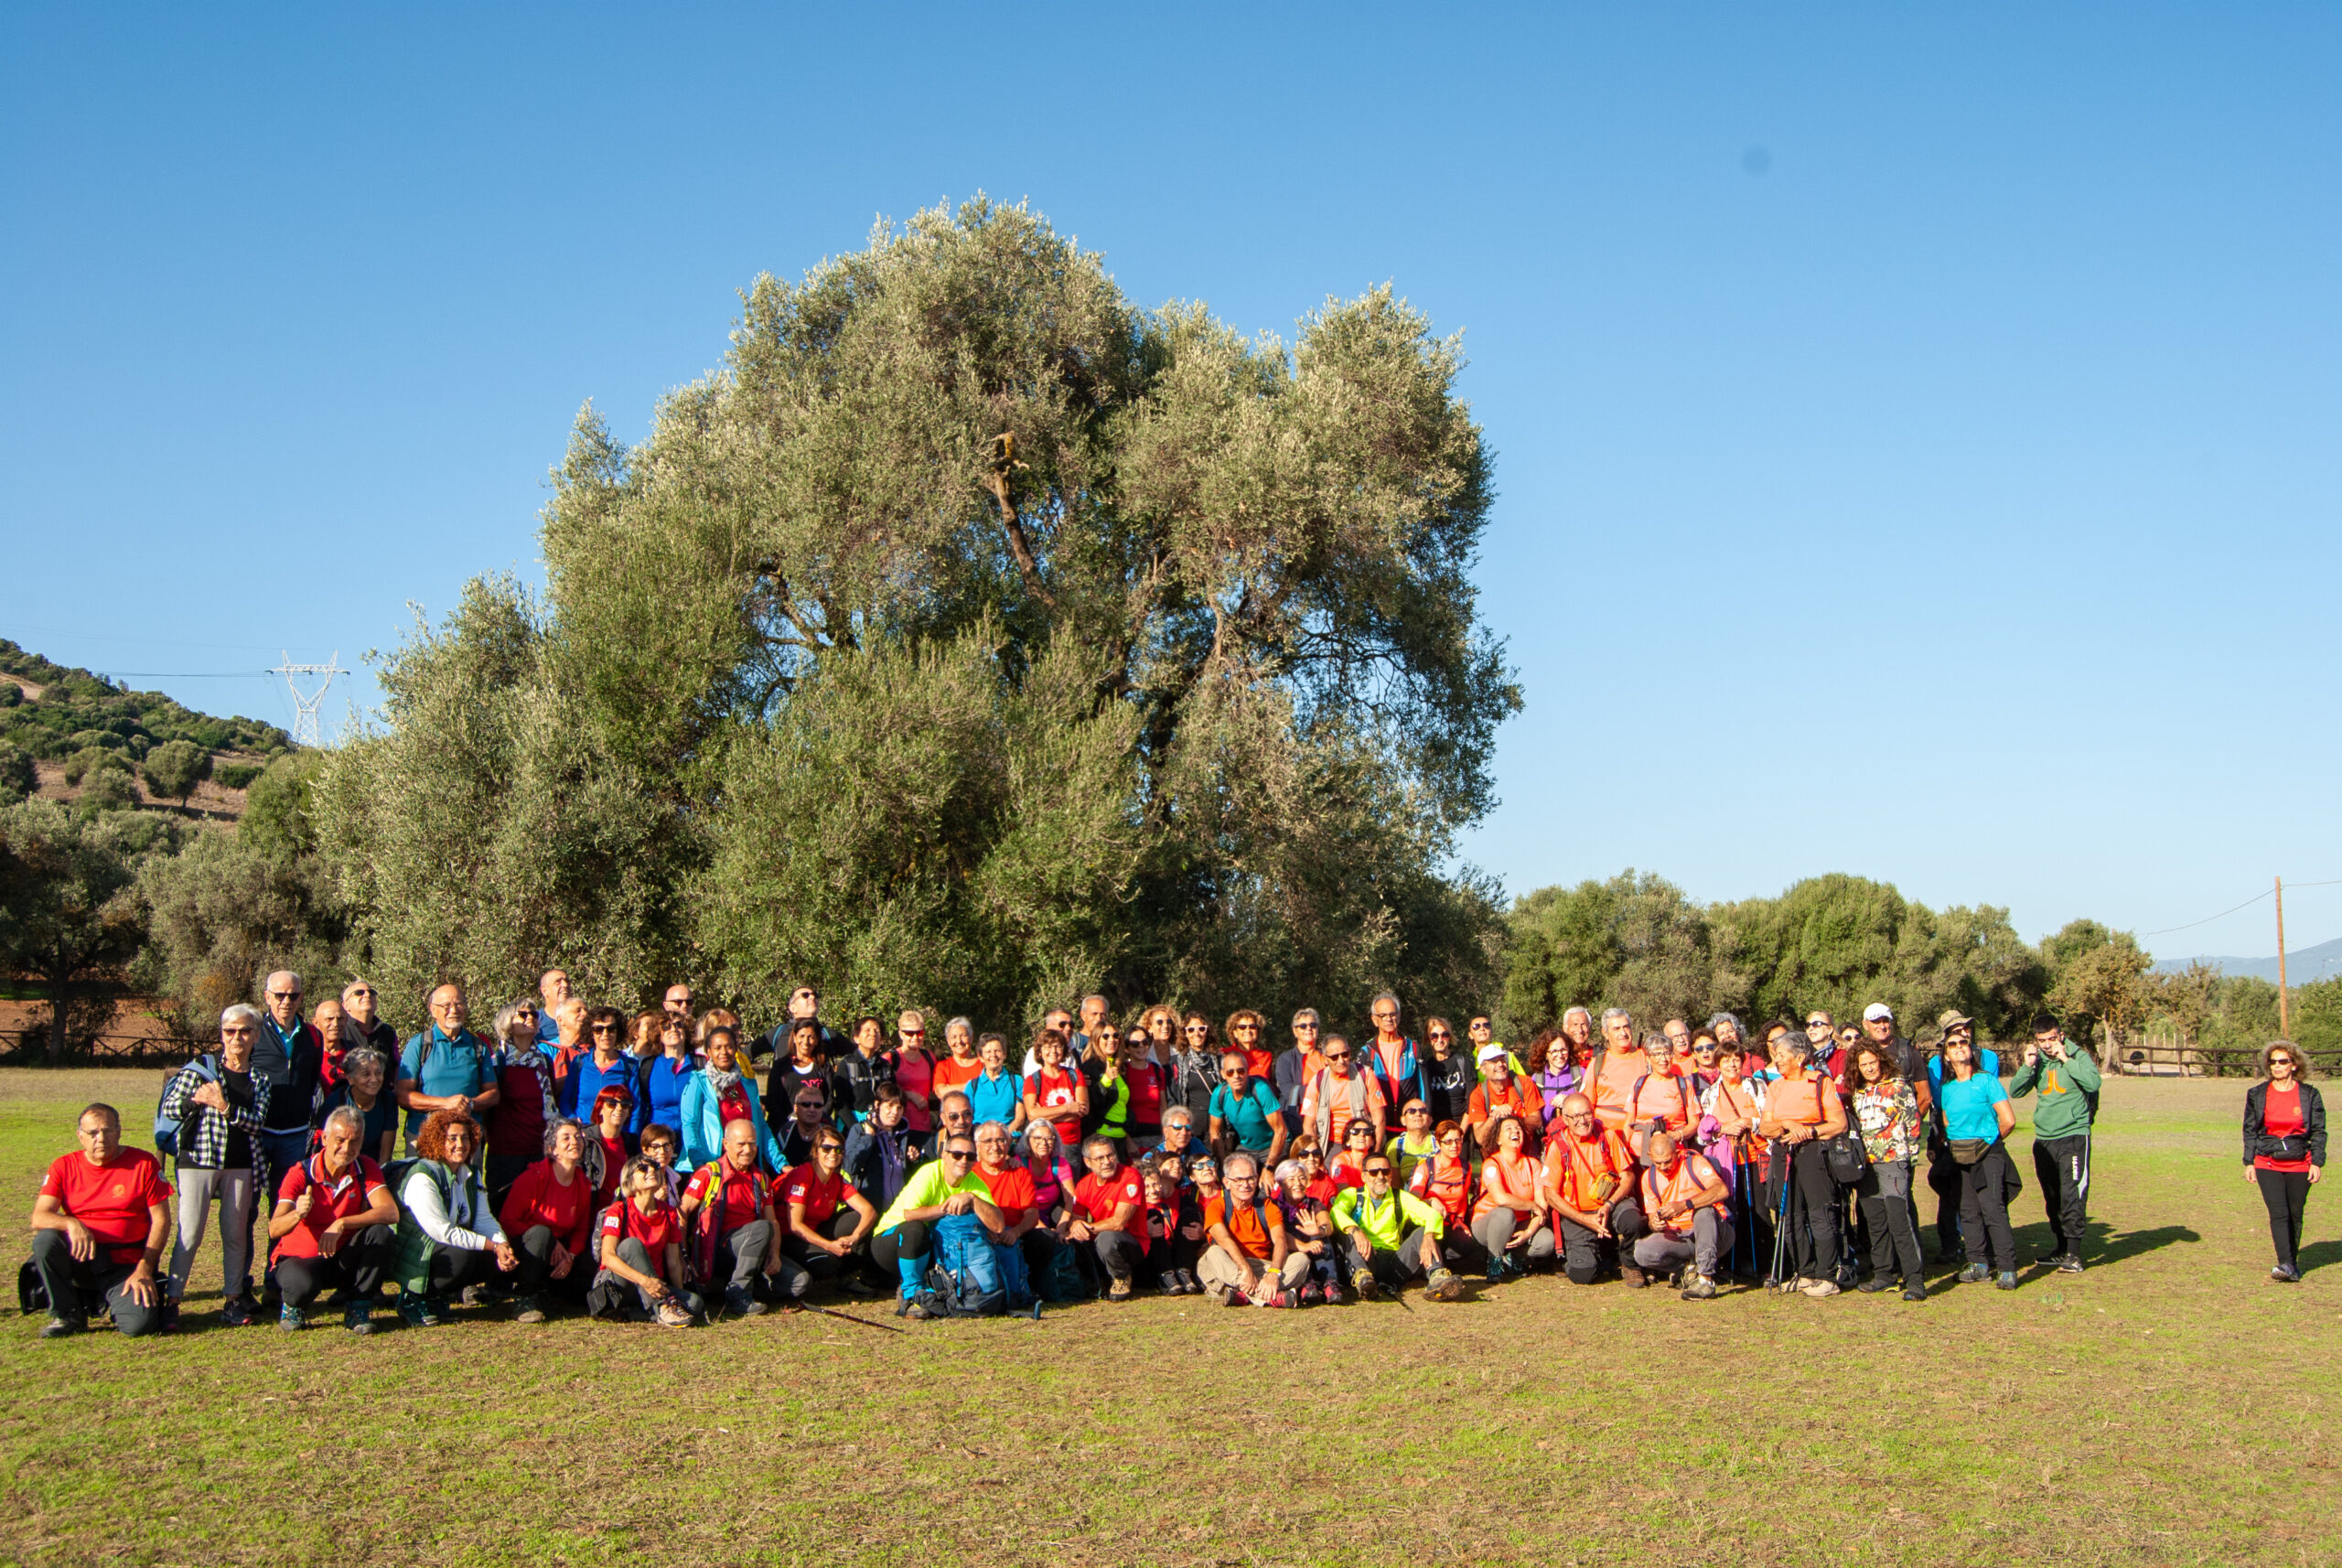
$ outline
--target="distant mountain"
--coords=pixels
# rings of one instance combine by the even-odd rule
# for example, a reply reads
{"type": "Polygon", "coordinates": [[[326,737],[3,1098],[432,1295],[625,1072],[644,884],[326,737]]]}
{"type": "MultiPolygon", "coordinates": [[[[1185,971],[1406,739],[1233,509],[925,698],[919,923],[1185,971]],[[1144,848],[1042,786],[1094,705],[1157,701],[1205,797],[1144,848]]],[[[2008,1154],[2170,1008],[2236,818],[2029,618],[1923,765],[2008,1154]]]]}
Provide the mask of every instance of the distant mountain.
{"type": "MultiPolygon", "coordinates": [[[[2296,986],[2342,975],[2342,939],[2338,939],[2287,953],[2285,977],[2289,984],[2296,986]]],[[[2278,960],[2273,956],[2263,958],[2213,957],[2164,961],[2154,966],[2157,972],[2176,972],[2199,961],[2230,977],[2253,976],[2274,983],[2278,978],[2278,960]]]]}
{"type": "Polygon", "coordinates": [[[40,763],[60,764],[84,753],[90,757],[111,756],[127,767],[143,761],[151,748],[173,740],[188,740],[214,756],[218,781],[229,789],[242,789],[272,756],[291,748],[290,736],[277,726],[240,715],[221,718],[190,710],[161,693],[133,691],[83,669],[61,666],[0,638],[0,742],[21,749],[40,763]]]}

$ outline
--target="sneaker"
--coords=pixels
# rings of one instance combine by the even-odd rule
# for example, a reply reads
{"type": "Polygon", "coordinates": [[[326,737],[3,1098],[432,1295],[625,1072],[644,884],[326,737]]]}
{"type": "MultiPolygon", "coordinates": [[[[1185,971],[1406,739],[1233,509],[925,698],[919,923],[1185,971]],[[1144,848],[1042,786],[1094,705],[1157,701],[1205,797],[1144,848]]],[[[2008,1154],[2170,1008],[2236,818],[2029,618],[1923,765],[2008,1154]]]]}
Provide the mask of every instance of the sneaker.
{"type": "Polygon", "coordinates": [[[2068,1252],[2057,1262],[2057,1272],[2068,1274],[2079,1274],[2084,1272],[2085,1265],[2078,1254],[2068,1252]]]}
{"type": "Polygon", "coordinates": [[[302,1308],[286,1301],[280,1307],[276,1326],[282,1331],[296,1332],[306,1328],[305,1315],[302,1308]]]}
{"type": "Polygon", "coordinates": [[[1971,1263],[1961,1271],[1957,1277],[1958,1283],[1981,1283],[1990,1276],[1991,1270],[1983,1263],[1971,1263]]]}
{"type": "Polygon", "coordinates": [[[1824,1299],[1842,1294],[1836,1280],[1825,1278],[1812,1282],[1802,1289],[1801,1294],[1811,1299],[1824,1299]]]}
{"type": "Polygon", "coordinates": [[[848,1294],[859,1298],[869,1299],[881,1294],[883,1288],[857,1275],[847,1278],[843,1286],[848,1294]]]}
{"type": "Polygon", "coordinates": [[[255,1307],[248,1297],[239,1294],[225,1301],[220,1310],[220,1324],[226,1327],[240,1327],[252,1326],[256,1320],[255,1307]]]}
{"type": "Polygon", "coordinates": [[[733,1285],[727,1287],[725,1294],[725,1311],[731,1316],[740,1317],[750,1317],[763,1315],[767,1310],[767,1305],[756,1299],[752,1292],[746,1286],[733,1285]]]}
{"type": "Polygon", "coordinates": [[[362,1299],[353,1299],[346,1306],[342,1316],[346,1331],[358,1336],[371,1336],[374,1331],[368,1302],[362,1299]]]}
{"type": "Polygon", "coordinates": [[[82,1333],[86,1330],[86,1324],[83,1320],[53,1316],[40,1332],[42,1337],[51,1339],[65,1337],[82,1333]]]}
{"type": "Polygon", "coordinates": [[[488,1299],[489,1290],[485,1285],[475,1284],[464,1287],[459,1297],[459,1305],[468,1307],[484,1305],[488,1299]]]}
{"type": "Polygon", "coordinates": [[[2297,1267],[2293,1265],[2282,1265],[2272,1271],[2272,1277],[2281,1283],[2300,1283],[2302,1276],[2297,1267]]]}
{"type": "Polygon", "coordinates": [[[1906,1302],[1915,1303],[1927,1301],[1928,1294],[1923,1283],[1915,1283],[1907,1286],[1902,1293],[1902,1299],[1906,1302]]]}
{"type": "MultiPolygon", "coordinates": [[[[914,1321],[925,1321],[935,1316],[926,1302],[919,1296],[907,1300],[898,1315],[914,1321]]],[[[921,1293],[922,1297],[927,1294],[921,1293]]]]}
{"type": "Polygon", "coordinates": [[[691,1314],[678,1304],[671,1300],[662,1300],[656,1308],[655,1320],[660,1326],[667,1327],[688,1327],[693,1321],[691,1314]]]}
{"type": "Polygon", "coordinates": [[[1297,1308],[1305,1305],[1305,1300],[1296,1293],[1279,1288],[1268,1290],[1256,1299],[1255,1305],[1267,1308],[1282,1309],[1297,1308]]]}
{"type": "Polygon", "coordinates": [[[1184,1294],[1184,1287],[1179,1279],[1176,1271],[1166,1271],[1159,1275],[1160,1287],[1164,1294],[1170,1295],[1178,1295],[1184,1294]]]}
{"type": "Polygon", "coordinates": [[[165,1299],[158,1308],[156,1333],[167,1335],[177,1333],[180,1326],[180,1305],[176,1299],[165,1299]]]}
{"type": "Polygon", "coordinates": [[[1183,1269],[1176,1272],[1186,1294],[1202,1294],[1203,1287],[1190,1270],[1183,1269]]]}
{"type": "Polygon", "coordinates": [[[1706,1276],[1693,1276],[1689,1283],[1681,1287],[1681,1298],[1688,1300],[1703,1300],[1712,1299],[1717,1295],[1717,1288],[1712,1277],[1706,1276]]]}
{"type": "Polygon", "coordinates": [[[437,1326],[441,1321],[429,1297],[402,1289],[398,1299],[396,1310],[402,1322],[409,1327],[421,1328],[437,1326]]]}
{"type": "Polygon", "coordinates": [[[1646,1287],[1648,1283],[1648,1278],[1644,1271],[1632,1263],[1621,1263],[1620,1268],[1621,1280],[1629,1287],[1638,1289],[1646,1287]]]}
{"type": "Polygon", "coordinates": [[[547,1316],[533,1296],[522,1296],[515,1299],[513,1321],[520,1324],[540,1324],[545,1322],[547,1316]]]}
{"type": "Polygon", "coordinates": [[[1995,1287],[2004,1291],[2013,1291],[2017,1288],[2018,1277],[2014,1271],[2005,1271],[1998,1274],[1995,1287]]]}
{"type": "Polygon", "coordinates": [[[1221,1306],[1233,1307],[1247,1305],[1243,1293],[1223,1284],[1216,1284],[1208,1288],[1207,1293],[1221,1306]]]}
{"type": "Polygon", "coordinates": [[[1107,1294],[1107,1299],[1119,1303],[1126,1303],[1132,1298],[1133,1291],[1130,1280],[1123,1278],[1116,1278],[1111,1283],[1107,1294]]]}
{"type": "Polygon", "coordinates": [[[1874,1277],[1864,1281],[1856,1287],[1861,1294],[1875,1294],[1893,1288],[1891,1280],[1881,1277],[1874,1277]]]}

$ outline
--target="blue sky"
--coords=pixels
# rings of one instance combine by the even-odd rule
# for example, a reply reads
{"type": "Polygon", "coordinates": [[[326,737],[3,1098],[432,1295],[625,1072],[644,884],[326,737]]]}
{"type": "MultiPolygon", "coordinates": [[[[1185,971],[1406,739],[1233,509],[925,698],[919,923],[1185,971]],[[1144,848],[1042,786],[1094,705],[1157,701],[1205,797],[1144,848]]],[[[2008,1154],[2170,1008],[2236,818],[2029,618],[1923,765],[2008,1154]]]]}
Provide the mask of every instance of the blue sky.
{"type": "MultiPolygon", "coordinates": [[[[0,16],[0,410],[18,453],[0,496],[1,633],[70,663],[190,675],[387,647],[477,572],[534,564],[544,476],[585,399],[639,438],[657,396],[716,363],[743,285],[861,245],[874,220],[982,191],[1031,202],[1094,249],[1140,303],[1196,297],[1241,328],[1283,331],[1324,298],[1389,280],[1468,347],[1467,392],[1498,452],[1499,497],[1480,568],[1485,618],[1509,640],[1529,704],[1502,735],[1499,807],[1464,847],[1514,891],[1640,866],[1712,899],[1763,893],[1829,869],[1875,875],[1929,903],[2003,903],[2028,938],[2083,913],[2145,933],[2198,919],[2287,876],[2342,879],[2334,817],[2342,401],[2342,14],[2330,7],[1456,8],[110,8],[16,5],[0,16]]],[[[2163,953],[2271,951],[2267,903],[2148,945],[2163,953]]],[[[139,678],[201,707],[290,717],[266,681],[139,678]]],[[[2342,935],[2342,886],[2287,900],[2294,945],[2342,935]]]]}

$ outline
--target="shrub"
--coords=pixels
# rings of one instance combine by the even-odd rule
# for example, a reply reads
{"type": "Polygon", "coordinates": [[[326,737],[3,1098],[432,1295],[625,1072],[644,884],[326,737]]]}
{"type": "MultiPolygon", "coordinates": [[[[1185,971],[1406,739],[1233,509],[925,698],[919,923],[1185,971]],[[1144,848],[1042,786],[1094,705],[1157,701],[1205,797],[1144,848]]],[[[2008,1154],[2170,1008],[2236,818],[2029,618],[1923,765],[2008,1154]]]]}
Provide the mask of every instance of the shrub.
{"type": "Polygon", "coordinates": [[[86,815],[101,811],[129,810],[137,804],[136,791],[126,770],[108,767],[98,768],[91,775],[77,801],[77,806],[86,815]]]}
{"type": "Polygon", "coordinates": [[[264,770],[263,765],[241,763],[218,764],[212,775],[214,781],[225,789],[232,790],[245,790],[264,770]]]}
{"type": "Polygon", "coordinates": [[[80,786],[92,772],[116,770],[128,774],[129,764],[120,754],[95,746],[85,746],[70,755],[65,762],[64,779],[69,786],[80,786]]]}
{"type": "MultiPolygon", "coordinates": [[[[32,794],[38,787],[38,775],[33,757],[21,747],[0,741],[0,805],[12,804],[32,794]]],[[[4,689],[15,690],[12,684],[4,689]]]]}

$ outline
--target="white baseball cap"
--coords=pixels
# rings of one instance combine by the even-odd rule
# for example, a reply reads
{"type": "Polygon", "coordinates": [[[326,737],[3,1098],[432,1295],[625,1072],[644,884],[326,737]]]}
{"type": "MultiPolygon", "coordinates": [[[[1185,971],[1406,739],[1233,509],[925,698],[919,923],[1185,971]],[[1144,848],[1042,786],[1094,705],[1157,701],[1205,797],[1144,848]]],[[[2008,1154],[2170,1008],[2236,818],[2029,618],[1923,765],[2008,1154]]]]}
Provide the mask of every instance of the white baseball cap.
{"type": "Polygon", "coordinates": [[[1866,1006],[1863,1015],[1864,1022],[1870,1022],[1883,1020],[1892,1021],[1894,1016],[1891,1009],[1886,1004],[1875,1002],[1866,1006]]]}
{"type": "Polygon", "coordinates": [[[1481,1047],[1477,1056],[1477,1060],[1481,1063],[1486,1063],[1505,1060],[1508,1053],[1503,1046],[1495,1043],[1491,1043],[1481,1047]]]}

